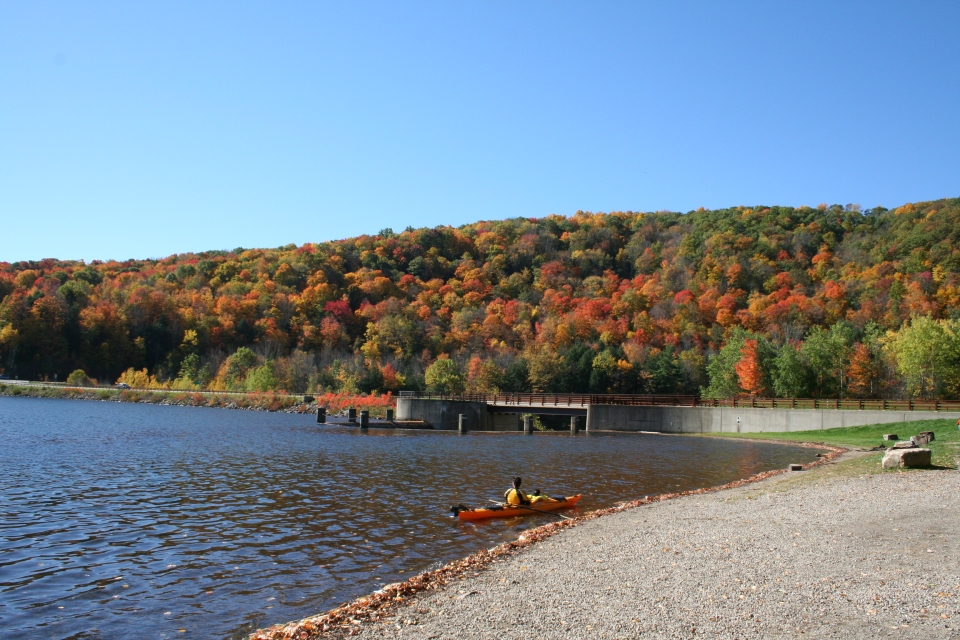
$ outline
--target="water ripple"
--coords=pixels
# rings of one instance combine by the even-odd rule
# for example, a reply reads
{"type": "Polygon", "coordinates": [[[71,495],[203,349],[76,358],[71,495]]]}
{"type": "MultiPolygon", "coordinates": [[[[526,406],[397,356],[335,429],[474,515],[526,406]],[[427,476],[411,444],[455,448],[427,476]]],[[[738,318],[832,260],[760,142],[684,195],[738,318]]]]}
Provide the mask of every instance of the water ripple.
{"type": "Polygon", "coordinates": [[[522,529],[549,521],[549,516],[471,524],[448,518],[447,507],[459,503],[478,505],[500,494],[514,475],[523,475],[528,489],[540,488],[556,495],[584,492],[583,508],[592,509],[645,495],[719,484],[766,469],[812,460],[815,451],[763,443],[635,435],[523,435],[372,431],[367,435],[345,428],[316,426],[310,417],[207,409],[0,397],[0,466],[0,627],[15,637],[71,638],[185,637],[238,638],[258,627],[310,615],[445,562],[516,537],[522,529]]]}

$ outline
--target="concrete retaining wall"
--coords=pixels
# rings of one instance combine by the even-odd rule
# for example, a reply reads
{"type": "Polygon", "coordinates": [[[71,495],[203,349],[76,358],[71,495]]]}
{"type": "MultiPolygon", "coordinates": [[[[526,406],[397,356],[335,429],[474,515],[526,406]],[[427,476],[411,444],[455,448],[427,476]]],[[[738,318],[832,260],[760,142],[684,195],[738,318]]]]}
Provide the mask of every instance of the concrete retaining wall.
{"type": "Polygon", "coordinates": [[[422,420],[436,429],[457,430],[459,413],[467,415],[467,430],[493,430],[493,425],[485,403],[441,400],[432,400],[401,397],[397,397],[397,420],[422,420]]]}
{"type": "Polygon", "coordinates": [[[934,419],[959,419],[960,412],[896,411],[809,409],[727,408],[701,407],[637,407],[606,405],[593,405],[588,408],[587,430],[644,431],[671,433],[753,432],[782,432],[816,430],[887,423],[934,419]]]}
{"type": "MultiPolygon", "coordinates": [[[[612,405],[592,405],[587,408],[586,430],[639,431],[670,433],[752,432],[782,432],[816,430],[887,423],[934,419],[960,419],[960,412],[897,411],[812,409],[727,408],[723,407],[636,407],[612,405]]],[[[518,415],[494,413],[483,403],[398,397],[397,402],[397,420],[423,420],[436,429],[456,430],[458,426],[458,414],[468,415],[468,430],[518,431],[518,415]]],[[[538,413],[534,406],[523,412],[538,413]]]]}

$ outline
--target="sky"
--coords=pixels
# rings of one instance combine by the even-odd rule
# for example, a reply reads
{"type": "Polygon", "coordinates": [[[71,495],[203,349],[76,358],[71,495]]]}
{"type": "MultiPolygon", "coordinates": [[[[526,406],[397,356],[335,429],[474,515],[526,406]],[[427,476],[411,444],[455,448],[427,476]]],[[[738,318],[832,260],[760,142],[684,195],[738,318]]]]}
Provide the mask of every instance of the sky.
{"type": "Polygon", "coordinates": [[[193,251],[302,244],[407,228],[590,211],[647,211],[765,205],[861,204],[864,208],[960,196],[960,2],[946,2],[466,2],[211,2],[197,1],[31,2],[0,0],[0,261],[60,259],[146,259],[193,251]]]}

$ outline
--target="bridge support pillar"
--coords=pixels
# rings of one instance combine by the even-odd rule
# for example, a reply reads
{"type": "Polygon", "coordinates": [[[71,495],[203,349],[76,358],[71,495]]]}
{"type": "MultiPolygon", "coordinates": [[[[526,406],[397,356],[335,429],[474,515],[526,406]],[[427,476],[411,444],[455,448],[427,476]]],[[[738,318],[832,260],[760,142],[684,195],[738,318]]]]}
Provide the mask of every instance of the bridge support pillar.
{"type": "Polygon", "coordinates": [[[571,416],[570,421],[570,429],[571,435],[577,435],[579,428],[579,422],[578,424],[579,416],[571,416]]]}
{"type": "Polygon", "coordinates": [[[533,426],[533,416],[529,415],[523,417],[523,430],[526,435],[531,435],[533,426]]]}
{"type": "Polygon", "coordinates": [[[467,414],[458,414],[458,432],[461,434],[466,433],[467,429],[467,414]]]}

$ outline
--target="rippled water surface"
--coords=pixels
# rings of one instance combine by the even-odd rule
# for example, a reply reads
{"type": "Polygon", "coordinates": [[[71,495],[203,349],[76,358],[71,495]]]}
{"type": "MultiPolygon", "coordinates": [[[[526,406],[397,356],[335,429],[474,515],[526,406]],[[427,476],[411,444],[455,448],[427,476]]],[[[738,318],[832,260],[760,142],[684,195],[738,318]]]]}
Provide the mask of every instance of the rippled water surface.
{"type": "Polygon", "coordinates": [[[0,398],[0,622],[7,637],[97,638],[241,637],[257,627],[311,615],[436,565],[516,537],[521,530],[553,520],[549,515],[465,524],[448,516],[451,504],[481,505],[501,494],[515,474],[524,476],[524,487],[561,495],[583,492],[582,510],[591,510],[645,495],[715,485],[815,457],[815,450],[766,443],[647,435],[490,434],[372,430],[365,435],[352,428],[315,425],[312,416],[61,400],[0,398]]]}

